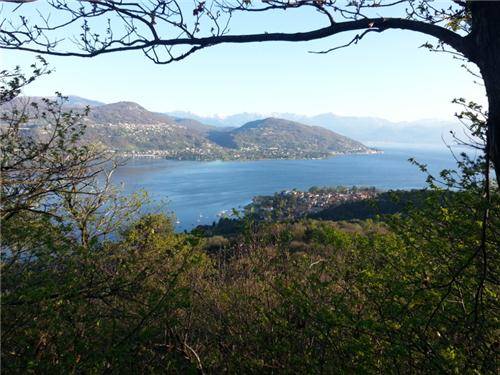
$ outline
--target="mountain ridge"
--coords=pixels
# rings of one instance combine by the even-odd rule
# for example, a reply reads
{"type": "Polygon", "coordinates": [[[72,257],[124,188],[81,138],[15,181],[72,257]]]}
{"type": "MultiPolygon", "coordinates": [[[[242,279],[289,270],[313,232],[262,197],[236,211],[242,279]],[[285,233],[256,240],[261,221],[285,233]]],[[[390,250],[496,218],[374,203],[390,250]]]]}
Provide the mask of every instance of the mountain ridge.
{"type": "Polygon", "coordinates": [[[233,137],[235,142],[240,148],[244,147],[248,147],[254,144],[266,145],[267,149],[284,148],[293,148],[308,153],[314,154],[315,148],[322,150],[326,150],[333,153],[340,153],[347,148],[351,152],[365,152],[369,149],[359,142],[321,127],[307,125],[297,122],[279,118],[271,117],[260,120],[256,120],[245,124],[229,132],[233,137]]]}
{"type": "MultiPolygon", "coordinates": [[[[207,125],[194,119],[176,117],[161,113],[149,111],[138,103],[127,101],[122,101],[114,103],[94,105],[83,121],[87,128],[85,137],[90,142],[102,145],[118,154],[129,156],[140,156],[159,157],[184,160],[217,160],[294,159],[324,158],[339,154],[354,153],[370,153],[375,151],[359,142],[331,131],[322,127],[312,126],[289,120],[276,118],[269,118],[247,123],[237,128],[223,128],[207,125]]],[[[84,99],[73,100],[74,105],[66,104],[67,109],[81,110],[84,99]]],[[[33,101],[40,100],[34,97],[33,101]]]]}
{"type": "MultiPolygon", "coordinates": [[[[426,119],[411,121],[391,121],[383,118],[362,116],[342,116],[329,112],[310,116],[291,113],[273,113],[271,117],[277,117],[313,126],[319,126],[351,138],[367,143],[411,143],[443,145],[443,136],[446,141],[452,141],[448,131],[462,131],[463,127],[458,120],[451,121],[436,119],[426,119]]],[[[187,112],[175,111],[167,113],[173,116],[187,116],[207,124],[219,127],[240,126],[247,122],[270,117],[269,114],[247,113],[235,114],[223,117],[215,116],[200,116],[187,112]]]]}
{"type": "Polygon", "coordinates": [[[90,132],[95,132],[94,139],[109,140],[106,145],[118,152],[146,153],[152,150],[157,156],[182,159],[261,159],[304,158],[322,158],[338,154],[351,153],[365,153],[373,151],[359,142],[330,131],[324,128],[311,126],[283,119],[271,118],[255,121],[233,129],[222,129],[207,125],[191,119],[185,119],[148,111],[135,103],[121,102],[95,107],[89,115],[89,124],[90,132]]]}
{"type": "MultiPolygon", "coordinates": [[[[383,118],[364,116],[343,116],[328,112],[310,116],[291,113],[289,112],[269,114],[265,114],[246,112],[225,116],[201,116],[191,112],[181,111],[161,112],[179,124],[193,127],[197,126],[202,131],[208,132],[213,128],[228,130],[241,126],[249,122],[270,117],[277,117],[292,121],[299,122],[303,124],[322,127],[356,140],[373,145],[388,144],[394,143],[399,144],[425,144],[437,146],[443,146],[443,141],[452,142],[450,130],[461,133],[463,129],[462,125],[457,121],[433,119],[426,119],[411,121],[391,121],[383,118]]],[[[105,103],[77,96],[72,94],[69,98],[69,104],[73,103],[77,107],[84,107],[84,104],[93,107],[105,105],[105,103]]]]}

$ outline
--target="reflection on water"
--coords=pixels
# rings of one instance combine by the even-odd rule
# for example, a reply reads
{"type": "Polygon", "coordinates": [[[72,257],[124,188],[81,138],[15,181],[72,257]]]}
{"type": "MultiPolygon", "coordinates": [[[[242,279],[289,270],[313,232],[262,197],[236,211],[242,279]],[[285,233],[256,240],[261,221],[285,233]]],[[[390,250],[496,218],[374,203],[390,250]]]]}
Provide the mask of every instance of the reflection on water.
{"type": "Polygon", "coordinates": [[[168,209],[174,211],[179,222],[176,226],[178,230],[188,230],[199,224],[209,224],[217,219],[217,214],[224,210],[241,207],[250,202],[251,198],[256,195],[267,195],[282,190],[295,188],[306,189],[312,186],[328,186],[343,185],[374,186],[381,189],[403,189],[425,187],[425,175],[407,161],[409,157],[414,157],[420,162],[427,164],[432,172],[447,168],[454,167],[454,160],[447,148],[433,149],[403,148],[386,147],[383,154],[341,156],[323,160],[273,160],[221,162],[223,161],[203,162],[173,161],[161,159],[139,159],[131,160],[124,166],[119,168],[114,175],[114,181],[118,183],[123,182],[126,193],[142,189],[146,190],[154,201],[169,201],[168,209]]]}

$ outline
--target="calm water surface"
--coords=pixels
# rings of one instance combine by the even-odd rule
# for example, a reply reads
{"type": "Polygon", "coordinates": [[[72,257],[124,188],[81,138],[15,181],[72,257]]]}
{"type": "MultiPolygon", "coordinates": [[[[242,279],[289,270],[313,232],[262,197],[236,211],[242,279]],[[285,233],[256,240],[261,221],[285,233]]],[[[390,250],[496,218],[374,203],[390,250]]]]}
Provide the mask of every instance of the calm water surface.
{"type": "Polygon", "coordinates": [[[374,186],[381,189],[411,189],[425,186],[425,175],[407,161],[409,157],[414,157],[420,162],[428,164],[431,171],[438,171],[444,168],[454,167],[454,159],[445,147],[428,149],[384,147],[384,154],[341,156],[323,160],[275,160],[220,162],[200,162],[174,161],[160,159],[140,159],[130,160],[126,166],[120,168],[114,176],[115,182],[122,182],[126,193],[143,189],[148,192],[154,202],[166,201],[168,209],[174,212],[178,221],[177,230],[188,230],[200,224],[209,224],[218,219],[217,214],[224,210],[241,207],[249,203],[254,195],[268,195],[281,190],[296,188],[307,189],[312,186],[333,186],[337,185],[352,186],[374,186]]]}

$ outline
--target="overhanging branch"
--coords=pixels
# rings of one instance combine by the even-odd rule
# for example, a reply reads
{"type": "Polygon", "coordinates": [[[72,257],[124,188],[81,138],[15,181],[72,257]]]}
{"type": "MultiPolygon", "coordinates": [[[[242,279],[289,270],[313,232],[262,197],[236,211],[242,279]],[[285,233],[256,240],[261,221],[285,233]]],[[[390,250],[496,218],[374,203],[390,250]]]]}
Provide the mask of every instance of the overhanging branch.
{"type": "MultiPolygon", "coordinates": [[[[278,42],[300,42],[321,39],[349,31],[372,30],[380,32],[391,29],[409,30],[434,37],[461,53],[468,55],[463,37],[456,33],[443,27],[433,24],[415,20],[399,18],[381,18],[366,18],[335,23],[323,28],[305,32],[289,33],[264,33],[236,35],[217,35],[205,37],[180,37],[169,39],[154,38],[148,39],[138,39],[128,45],[118,41],[112,41],[107,45],[97,49],[83,52],[60,51],[53,45],[42,47],[27,43],[0,44],[0,48],[20,50],[50,55],[63,56],[91,57],[103,54],[122,51],[143,50],[159,46],[194,46],[197,50],[218,44],[235,43],[278,42]]],[[[7,35],[11,32],[0,29],[0,35],[7,35]]]]}

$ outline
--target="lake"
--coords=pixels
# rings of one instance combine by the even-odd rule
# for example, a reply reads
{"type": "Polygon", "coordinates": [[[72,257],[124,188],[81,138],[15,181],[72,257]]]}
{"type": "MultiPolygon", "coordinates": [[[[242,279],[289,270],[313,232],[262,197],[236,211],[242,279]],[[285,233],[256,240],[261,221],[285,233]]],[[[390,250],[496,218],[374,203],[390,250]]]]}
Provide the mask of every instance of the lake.
{"type": "Polygon", "coordinates": [[[177,230],[189,230],[200,224],[209,224],[218,219],[218,214],[222,211],[242,207],[250,202],[254,195],[269,195],[282,190],[297,188],[303,190],[315,185],[320,186],[373,186],[380,189],[407,189],[425,187],[425,175],[415,166],[408,162],[408,157],[415,157],[419,162],[427,164],[432,172],[456,166],[454,160],[449,150],[444,147],[427,148],[383,146],[383,154],[339,156],[321,160],[285,160],[189,162],[160,159],[134,159],[118,169],[114,176],[114,183],[123,183],[126,194],[144,188],[154,202],[167,202],[166,208],[174,212],[177,219],[177,230]]]}

